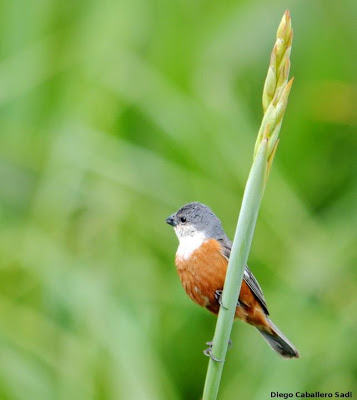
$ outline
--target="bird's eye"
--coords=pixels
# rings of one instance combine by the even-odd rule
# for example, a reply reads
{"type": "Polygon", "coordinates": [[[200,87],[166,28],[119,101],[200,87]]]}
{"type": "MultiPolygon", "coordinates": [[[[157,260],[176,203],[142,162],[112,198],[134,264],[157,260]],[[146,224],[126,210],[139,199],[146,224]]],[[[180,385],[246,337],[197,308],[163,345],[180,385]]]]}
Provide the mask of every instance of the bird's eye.
{"type": "Polygon", "coordinates": [[[186,222],[186,218],[185,217],[181,217],[180,220],[183,224],[184,223],[186,222]]]}

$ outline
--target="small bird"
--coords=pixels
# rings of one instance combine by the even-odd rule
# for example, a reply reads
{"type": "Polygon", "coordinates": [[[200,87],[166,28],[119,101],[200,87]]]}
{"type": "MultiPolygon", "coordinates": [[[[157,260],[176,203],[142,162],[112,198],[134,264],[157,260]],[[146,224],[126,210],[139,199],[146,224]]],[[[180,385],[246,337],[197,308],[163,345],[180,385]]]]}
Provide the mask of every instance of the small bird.
{"type": "MultiPolygon", "coordinates": [[[[221,302],[221,296],[224,284],[232,244],[223,230],[221,222],[209,207],[198,202],[193,202],[185,205],[166,219],[166,223],[174,227],[175,232],[179,240],[179,245],[176,253],[175,262],[181,282],[186,292],[193,301],[217,315],[220,306],[225,307],[221,302]]],[[[235,317],[256,327],[271,347],[280,355],[285,358],[299,358],[299,353],[291,343],[270,320],[267,305],[261,287],[248,267],[246,265],[235,314],[235,317]]],[[[210,346],[207,354],[212,357],[210,346]]]]}

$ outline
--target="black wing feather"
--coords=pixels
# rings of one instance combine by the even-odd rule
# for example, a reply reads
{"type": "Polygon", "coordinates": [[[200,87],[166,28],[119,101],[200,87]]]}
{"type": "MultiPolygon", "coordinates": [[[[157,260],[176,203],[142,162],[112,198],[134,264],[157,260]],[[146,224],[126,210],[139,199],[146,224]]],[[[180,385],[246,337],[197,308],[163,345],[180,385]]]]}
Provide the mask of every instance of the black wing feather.
{"type": "MultiPolygon", "coordinates": [[[[246,265],[243,278],[251,290],[254,295],[261,305],[267,316],[269,313],[263,292],[258,282],[248,267],[246,265]]],[[[228,240],[219,240],[221,243],[224,257],[228,260],[231,252],[231,242],[228,240]]]]}

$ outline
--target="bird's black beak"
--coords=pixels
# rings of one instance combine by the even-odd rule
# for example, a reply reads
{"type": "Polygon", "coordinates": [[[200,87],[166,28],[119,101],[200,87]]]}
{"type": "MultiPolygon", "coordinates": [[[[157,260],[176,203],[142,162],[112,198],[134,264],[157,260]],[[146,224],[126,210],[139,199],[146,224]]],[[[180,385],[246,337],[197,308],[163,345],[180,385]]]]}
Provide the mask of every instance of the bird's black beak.
{"type": "Polygon", "coordinates": [[[173,215],[170,216],[164,221],[168,224],[174,227],[177,225],[175,221],[175,217],[174,219],[173,215]]]}

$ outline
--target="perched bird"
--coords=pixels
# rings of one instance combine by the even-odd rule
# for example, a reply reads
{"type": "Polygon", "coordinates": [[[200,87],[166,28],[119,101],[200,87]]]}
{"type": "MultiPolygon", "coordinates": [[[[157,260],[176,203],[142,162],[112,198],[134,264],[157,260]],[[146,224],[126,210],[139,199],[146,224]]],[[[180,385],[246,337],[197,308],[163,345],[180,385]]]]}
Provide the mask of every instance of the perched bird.
{"type": "MultiPolygon", "coordinates": [[[[232,245],[225,233],[219,220],[209,207],[198,202],[194,202],[185,205],[166,219],[167,224],[172,225],[179,240],[179,244],[176,254],[175,262],[180,279],[185,290],[191,299],[199,305],[206,308],[214,314],[218,314],[219,307],[222,306],[220,297],[222,292],[232,245]]],[[[267,305],[261,288],[251,271],[246,265],[245,269],[238,303],[236,308],[235,317],[256,327],[271,347],[281,356],[287,358],[299,358],[299,353],[291,343],[270,320],[267,305]]]]}

